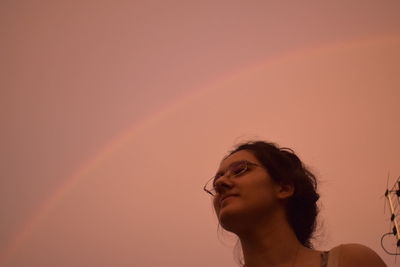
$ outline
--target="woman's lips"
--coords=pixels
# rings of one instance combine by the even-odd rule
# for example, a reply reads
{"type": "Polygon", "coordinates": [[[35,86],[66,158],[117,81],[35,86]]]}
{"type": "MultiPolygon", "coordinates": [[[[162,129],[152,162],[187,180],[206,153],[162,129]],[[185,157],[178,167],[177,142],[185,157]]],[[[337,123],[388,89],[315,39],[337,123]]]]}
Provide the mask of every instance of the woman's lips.
{"type": "Polygon", "coordinates": [[[221,201],[221,205],[228,200],[232,199],[238,196],[239,195],[229,195],[227,196],[222,198],[221,201]]]}

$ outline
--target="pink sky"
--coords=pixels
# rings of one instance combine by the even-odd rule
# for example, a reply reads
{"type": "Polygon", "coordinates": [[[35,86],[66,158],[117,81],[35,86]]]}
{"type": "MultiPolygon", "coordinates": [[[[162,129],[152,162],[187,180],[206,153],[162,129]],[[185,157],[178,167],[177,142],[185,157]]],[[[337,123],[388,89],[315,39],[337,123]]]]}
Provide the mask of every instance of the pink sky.
{"type": "MultiPolygon", "coordinates": [[[[400,174],[400,25],[398,1],[338,1],[328,4],[317,1],[288,2],[284,1],[84,1],[3,1],[0,5],[1,33],[1,105],[0,232],[0,267],[41,266],[234,266],[231,237],[217,234],[217,225],[208,196],[200,190],[216,169],[225,152],[238,142],[254,138],[269,140],[293,148],[321,179],[321,224],[315,244],[317,249],[325,250],[342,243],[362,243],[374,249],[389,266],[395,266],[394,257],[385,254],[380,245],[380,237],[390,229],[389,214],[383,207],[388,171],[391,185],[400,174]]],[[[384,244],[391,250],[396,249],[390,239],[384,244]]]]}

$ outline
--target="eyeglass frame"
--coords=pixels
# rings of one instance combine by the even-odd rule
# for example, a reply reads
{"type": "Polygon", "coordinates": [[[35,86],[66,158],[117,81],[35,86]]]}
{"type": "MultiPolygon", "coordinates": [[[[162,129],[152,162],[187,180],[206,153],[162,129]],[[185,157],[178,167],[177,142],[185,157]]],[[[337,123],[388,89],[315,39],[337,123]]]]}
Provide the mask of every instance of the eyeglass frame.
{"type": "Polygon", "coordinates": [[[203,188],[204,191],[214,197],[218,194],[215,188],[215,183],[216,181],[224,176],[231,178],[232,177],[236,177],[240,176],[245,173],[249,170],[249,166],[255,166],[262,167],[261,165],[245,160],[240,160],[230,164],[225,173],[218,177],[217,178],[218,173],[213,177],[207,181],[203,188]],[[245,169],[239,173],[238,174],[234,174],[230,171],[233,165],[237,164],[241,164],[239,163],[245,163],[245,169]],[[212,180],[212,188],[213,189],[209,190],[206,188],[211,186],[209,185],[212,180]],[[226,172],[227,174],[229,171],[229,175],[226,176],[226,172]]]}

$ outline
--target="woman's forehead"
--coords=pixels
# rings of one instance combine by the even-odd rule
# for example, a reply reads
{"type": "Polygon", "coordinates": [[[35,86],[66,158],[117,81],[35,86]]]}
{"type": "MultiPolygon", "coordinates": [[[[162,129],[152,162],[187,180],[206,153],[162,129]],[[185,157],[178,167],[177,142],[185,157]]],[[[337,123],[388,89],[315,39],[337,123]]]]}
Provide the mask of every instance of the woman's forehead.
{"type": "Polygon", "coordinates": [[[219,170],[222,170],[226,168],[232,164],[233,163],[238,161],[247,160],[254,163],[258,163],[258,161],[256,157],[250,151],[246,150],[241,150],[239,151],[232,153],[234,154],[229,155],[222,160],[219,167],[219,170]]]}

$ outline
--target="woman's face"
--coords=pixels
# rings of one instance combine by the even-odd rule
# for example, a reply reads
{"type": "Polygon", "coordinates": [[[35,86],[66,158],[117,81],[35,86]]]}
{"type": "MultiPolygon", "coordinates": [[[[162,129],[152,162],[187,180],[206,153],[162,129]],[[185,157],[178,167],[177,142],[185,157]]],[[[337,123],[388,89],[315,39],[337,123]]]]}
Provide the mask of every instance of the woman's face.
{"type": "Polygon", "coordinates": [[[280,186],[274,183],[267,171],[251,152],[244,150],[240,150],[225,158],[221,163],[217,172],[215,183],[216,187],[220,188],[213,200],[214,208],[221,225],[227,230],[235,232],[241,225],[251,223],[255,220],[258,220],[262,217],[268,216],[278,205],[280,186]],[[236,173],[236,169],[239,163],[245,161],[249,162],[247,170],[239,175],[234,177],[230,173],[236,173]]]}

